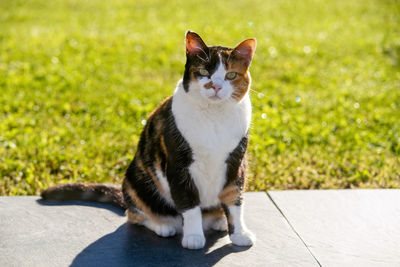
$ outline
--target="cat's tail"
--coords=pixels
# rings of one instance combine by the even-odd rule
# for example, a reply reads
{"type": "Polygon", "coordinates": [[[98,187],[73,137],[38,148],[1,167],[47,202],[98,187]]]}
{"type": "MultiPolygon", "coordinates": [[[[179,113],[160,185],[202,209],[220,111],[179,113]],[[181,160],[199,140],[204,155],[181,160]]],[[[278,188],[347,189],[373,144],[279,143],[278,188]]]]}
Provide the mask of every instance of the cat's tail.
{"type": "Polygon", "coordinates": [[[127,209],[123,196],[122,192],[121,187],[116,186],[112,185],[96,184],[87,184],[78,183],[74,184],[62,184],[51,187],[42,192],[41,196],[43,200],[64,201],[70,201],[77,200],[93,202],[107,203],[125,210],[127,209]]]}

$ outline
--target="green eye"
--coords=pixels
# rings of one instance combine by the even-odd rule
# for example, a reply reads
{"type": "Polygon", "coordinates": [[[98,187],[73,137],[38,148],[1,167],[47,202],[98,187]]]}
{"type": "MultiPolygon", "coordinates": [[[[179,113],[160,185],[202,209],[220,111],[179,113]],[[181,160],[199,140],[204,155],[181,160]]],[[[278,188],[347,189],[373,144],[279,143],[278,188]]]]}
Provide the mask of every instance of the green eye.
{"type": "Polygon", "coordinates": [[[200,75],[204,76],[208,76],[209,74],[209,72],[205,69],[200,69],[199,71],[200,75]]]}
{"type": "Polygon", "coordinates": [[[226,78],[229,80],[232,80],[236,78],[237,74],[236,72],[230,72],[226,74],[226,78]]]}

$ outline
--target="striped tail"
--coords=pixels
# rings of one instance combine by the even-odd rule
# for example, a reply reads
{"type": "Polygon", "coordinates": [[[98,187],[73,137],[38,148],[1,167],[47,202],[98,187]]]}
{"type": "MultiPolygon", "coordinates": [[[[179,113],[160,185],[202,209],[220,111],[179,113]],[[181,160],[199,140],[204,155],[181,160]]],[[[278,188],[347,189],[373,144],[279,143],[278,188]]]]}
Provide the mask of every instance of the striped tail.
{"type": "Polygon", "coordinates": [[[123,196],[121,188],[117,186],[100,184],[87,184],[78,183],[74,184],[64,184],[53,186],[42,192],[41,196],[43,200],[56,201],[68,201],[77,200],[93,202],[107,203],[125,210],[127,209],[123,196]]]}

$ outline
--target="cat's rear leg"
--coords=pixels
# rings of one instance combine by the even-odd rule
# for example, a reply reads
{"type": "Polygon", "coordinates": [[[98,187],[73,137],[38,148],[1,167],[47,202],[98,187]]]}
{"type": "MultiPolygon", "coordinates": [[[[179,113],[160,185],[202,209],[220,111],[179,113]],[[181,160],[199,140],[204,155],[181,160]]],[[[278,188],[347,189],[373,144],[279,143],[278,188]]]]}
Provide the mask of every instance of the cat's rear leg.
{"type": "Polygon", "coordinates": [[[128,218],[128,222],[135,224],[144,226],[158,235],[162,237],[167,237],[174,236],[177,232],[181,232],[182,225],[181,227],[182,222],[179,217],[165,216],[159,216],[156,218],[153,216],[148,216],[144,213],[140,211],[136,212],[133,212],[129,210],[127,212],[128,218]]]}
{"type": "Polygon", "coordinates": [[[167,237],[174,236],[176,233],[176,229],[174,225],[170,224],[161,224],[150,220],[146,220],[143,224],[145,226],[149,229],[153,231],[159,236],[163,237],[167,237]]]}
{"type": "Polygon", "coordinates": [[[213,230],[220,231],[227,231],[228,228],[227,219],[222,208],[223,207],[219,207],[211,209],[203,210],[202,216],[203,218],[203,227],[204,231],[211,229],[213,230]]]}
{"type": "Polygon", "coordinates": [[[125,202],[128,208],[127,213],[128,218],[128,222],[144,226],[158,235],[164,237],[174,236],[176,233],[181,231],[182,225],[182,220],[180,216],[176,214],[167,215],[163,215],[153,212],[149,206],[145,204],[145,202],[139,198],[135,190],[133,190],[129,183],[125,180],[123,185],[124,197],[125,202]]]}

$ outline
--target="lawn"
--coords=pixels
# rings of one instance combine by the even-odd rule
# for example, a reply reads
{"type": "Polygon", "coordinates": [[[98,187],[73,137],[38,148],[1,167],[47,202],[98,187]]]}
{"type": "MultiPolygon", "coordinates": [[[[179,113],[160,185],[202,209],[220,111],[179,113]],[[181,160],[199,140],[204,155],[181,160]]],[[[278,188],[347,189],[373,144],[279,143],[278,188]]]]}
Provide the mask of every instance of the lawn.
{"type": "Polygon", "coordinates": [[[221,1],[173,1],[33,0],[0,0],[0,195],[36,195],[44,188],[57,183],[82,181],[120,183],[127,166],[134,155],[140,132],[150,111],[173,91],[184,70],[184,33],[188,29],[198,32],[208,44],[234,46],[245,38],[256,37],[259,44],[251,67],[252,83],[253,122],[250,133],[249,156],[250,161],[248,190],[327,188],[400,188],[400,1],[376,0],[349,0],[327,1],[322,0],[286,1],[281,0],[221,1]]]}

